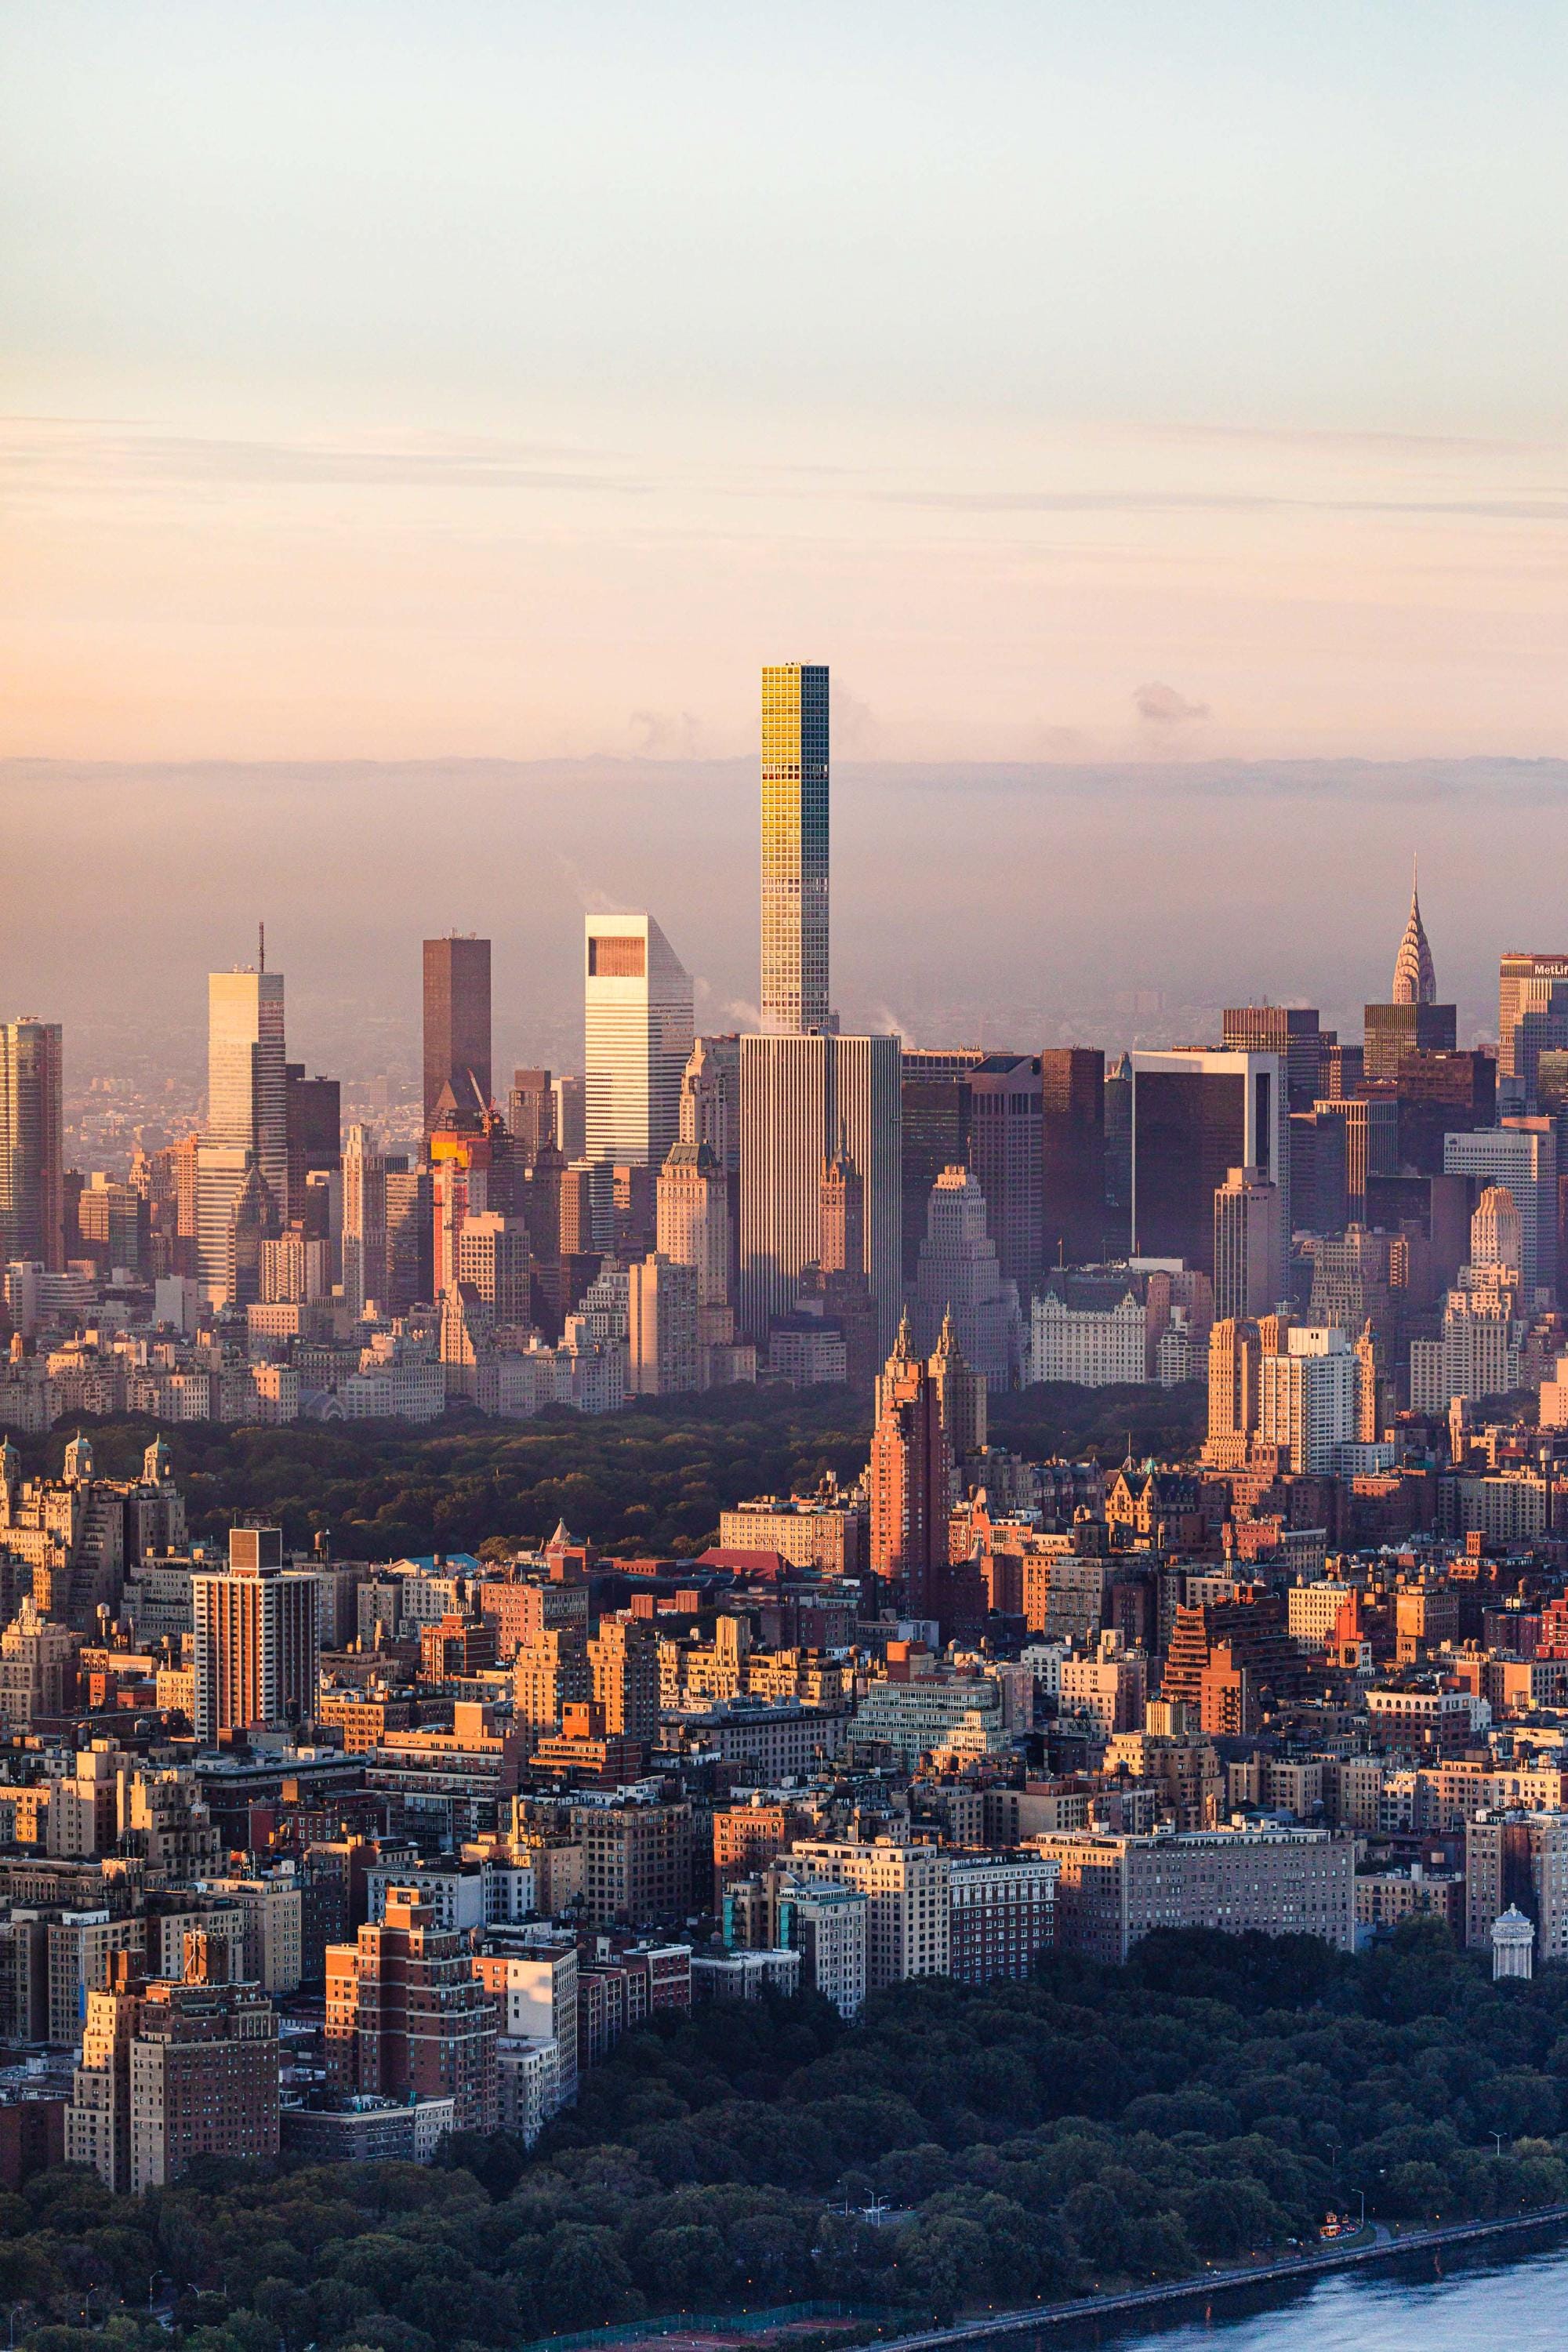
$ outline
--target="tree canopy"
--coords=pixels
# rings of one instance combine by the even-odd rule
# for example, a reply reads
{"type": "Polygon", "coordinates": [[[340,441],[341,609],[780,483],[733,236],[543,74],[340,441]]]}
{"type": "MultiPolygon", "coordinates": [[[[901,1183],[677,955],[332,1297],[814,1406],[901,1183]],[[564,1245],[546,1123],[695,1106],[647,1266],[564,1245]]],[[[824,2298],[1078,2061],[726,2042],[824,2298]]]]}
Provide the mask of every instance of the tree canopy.
{"type": "Polygon", "coordinates": [[[1364,2198],[1369,2214],[1409,2222],[1503,2214],[1568,2200],[1568,1969],[1498,1986],[1433,1923],[1417,1922],[1354,1960],[1312,1940],[1162,1932],[1119,1971],[1053,1956],[1034,1983],[974,1990],[931,1979],[880,1994],[854,2030],[816,1996],[656,2017],[622,2043],[531,2153],[503,2135],[448,2141],[438,2167],[203,2167],[176,2188],[117,2201],[89,2175],[57,2170],[0,2202],[0,2305],[20,2302],[29,2352],[90,2352],[83,2315],[124,2352],[153,2352],[169,2337],[144,2315],[150,2290],[171,2292],[178,2352],[484,2352],[604,2323],[832,2296],[915,2317],[1173,2275],[1313,2234],[1324,2213],[1364,2198]]]}

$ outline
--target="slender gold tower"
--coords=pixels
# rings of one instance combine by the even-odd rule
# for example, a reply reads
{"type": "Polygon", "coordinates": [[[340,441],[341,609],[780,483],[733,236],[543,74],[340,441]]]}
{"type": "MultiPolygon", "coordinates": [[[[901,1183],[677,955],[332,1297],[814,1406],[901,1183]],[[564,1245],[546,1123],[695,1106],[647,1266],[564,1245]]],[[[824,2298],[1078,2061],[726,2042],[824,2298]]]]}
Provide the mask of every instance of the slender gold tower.
{"type": "Polygon", "coordinates": [[[829,1024],[829,675],[826,666],[785,664],[764,667],[762,677],[762,1025],[765,1032],[787,1034],[826,1031],[829,1024]]]}

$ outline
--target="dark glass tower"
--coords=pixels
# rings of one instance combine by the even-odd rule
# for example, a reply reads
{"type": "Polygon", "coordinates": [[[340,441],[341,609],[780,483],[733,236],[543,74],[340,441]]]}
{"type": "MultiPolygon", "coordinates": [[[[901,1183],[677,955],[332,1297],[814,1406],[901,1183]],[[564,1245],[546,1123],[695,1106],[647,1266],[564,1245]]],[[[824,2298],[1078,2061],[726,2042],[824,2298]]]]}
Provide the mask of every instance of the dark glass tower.
{"type": "Polygon", "coordinates": [[[449,1087],[458,1113],[480,1115],[491,1101],[490,941],[470,936],[449,936],[424,941],[423,984],[423,1096],[426,1129],[428,1133],[444,1090],[449,1087]]]}

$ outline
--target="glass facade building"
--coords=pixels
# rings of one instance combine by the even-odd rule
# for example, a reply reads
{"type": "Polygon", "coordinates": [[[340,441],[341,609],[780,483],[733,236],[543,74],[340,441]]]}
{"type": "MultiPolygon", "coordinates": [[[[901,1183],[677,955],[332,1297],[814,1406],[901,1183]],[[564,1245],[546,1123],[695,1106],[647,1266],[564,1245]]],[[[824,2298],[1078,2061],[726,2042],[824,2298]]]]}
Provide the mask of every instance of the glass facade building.
{"type": "Polygon", "coordinates": [[[762,1025],[768,1033],[788,1034],[824,1031],[829,1026],[829,677],[826,666],[785,664],[764,667],[762,675],[762,1025]]]}

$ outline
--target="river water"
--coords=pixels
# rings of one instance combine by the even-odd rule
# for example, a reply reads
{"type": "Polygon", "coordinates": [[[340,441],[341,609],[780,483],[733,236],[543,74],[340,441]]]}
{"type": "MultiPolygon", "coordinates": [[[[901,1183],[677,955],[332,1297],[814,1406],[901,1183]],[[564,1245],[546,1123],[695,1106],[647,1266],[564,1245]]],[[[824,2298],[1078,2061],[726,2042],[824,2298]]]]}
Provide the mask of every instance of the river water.
{"type": "Polygon", "coordinates": [[[1373,2269],[1329,2273],[1311,2284],[1216,2297],[1207,2316],[1194,2302],[1167,2318],[1142,2318],[1100,2333],[1086,2327],[1055,2331],[1033,2341],[1040,2352],[1066,2352],[1093,2343],[1119,2352],[1562,2352],[1568,2331],[1568,2245],[1560,2231],[1532,2242],[1532,2251],[1452,2250],[1395,2257],[1373,2269]]]}

